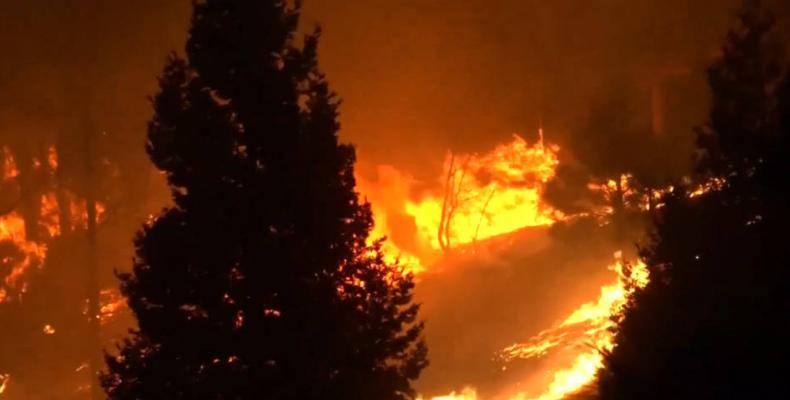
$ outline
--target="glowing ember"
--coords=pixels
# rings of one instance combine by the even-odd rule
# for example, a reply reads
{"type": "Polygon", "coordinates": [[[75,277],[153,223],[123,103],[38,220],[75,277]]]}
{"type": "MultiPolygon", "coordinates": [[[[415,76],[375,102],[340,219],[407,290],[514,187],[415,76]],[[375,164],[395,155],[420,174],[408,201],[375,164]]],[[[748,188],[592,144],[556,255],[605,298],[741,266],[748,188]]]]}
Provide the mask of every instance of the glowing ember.
{"type": "Polygon", "coordinates": [[[100,322],[102,325],[107,323],[113,319],[117,314],[127,308],[127,302],[125,297],[116,289],[104,289],[100,291],[100,322]]]}
{"type": "Polygon", "coordinates": [[[40,208],[41,212],[39,222],[46,230],[50,237],[55,237],[61,234],[60,218],[57,199],[54,193],[50,193],[42,195],[40,208]]]}
{"type": "Polygon", "coordinates": [[[11,179],[16,178],[19,174],[19,170],[17,166],[16,162],[11,151],[8,147],[3,147],[3,179],[11,179]]]}
{"type": "Polygon", "coordinates": [[[54,145],[48,148],[47,155],[47,163],[50,169],[54,171],[58,168],[58,156],[57,151],[54,145]]]}
{"type": "Polygon", "coordinates": [[[43,327],[43,333],[46,335],[53,335],[57,332],[56,331],[51,325],[48,324],[43,327]]]}

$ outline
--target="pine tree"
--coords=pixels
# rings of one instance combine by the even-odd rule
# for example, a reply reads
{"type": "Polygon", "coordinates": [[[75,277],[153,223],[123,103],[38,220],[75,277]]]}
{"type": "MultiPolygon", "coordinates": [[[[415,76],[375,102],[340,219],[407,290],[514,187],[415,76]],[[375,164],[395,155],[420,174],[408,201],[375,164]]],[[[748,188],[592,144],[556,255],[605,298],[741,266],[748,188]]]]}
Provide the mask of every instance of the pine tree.
{"type": "Polygon", "coordinates": [[[737,25],[727,34],[727,40],[720,57],[708,70],[708,83],[712,93],[712,102],[709,121],[697,131],[697,145],[699,152],[697,167],[698,173],[709,176],[743,175],[761,161],[762,156],[773,143],[777,129],[775,92],[783,76],[783,48],[777,34],[775,16],[757,0],[746,0],[737,17],[737,25]]]}
{"type": "Polygon", "coordinates": [[[137,253],[132,273],[121,275],[122,289],[140,325],[122,345],[118,356],[107,356],[109,371],[102,380],[110,399],[414,399],[412,384],[426,364],[417,305],[412,302],[413,279],[383,260],[380,245],[365,245],[373,222],[370,207],[355,194],[354,148],[338,143],[338,102],[316,64],[319,31],[307,36],[301,47],[294,38],[300,9],[284,1],[238,0],[195,1],[186,59],[172,55],[160,79],[160,91],[153,101],[155,115],[149,126],[147,150],[154,164],[166,174],[175,204],[145,226],[136,238],[137,253]]]}
{"type": "Polygon", "coordinates": [[[777,48],[766,45],[774,31],[772,19],[759,2],[749,0],[739,14],[739,25],[729,35],[722,58],[709,70],[709,80],[714,100],[709,123],[700,134],[699,146],[701,155],[697,169],[700,182],[718,181],[717,188],[702,195],[690,196],[692,189],[681,187],[665,198],[649,240],[640,253],[650,272],[650,284],[637,290],[617,322],[615,346],[605,357],[605,367],[599,376],[599,394],[601,399],[730,399],[787,397],[782,378],[786,372],[783,364],[790,354],[786,338],[790,325],[790,271],[785,264],[790,253],[786,244],[790,238],[786,228],[790,220],[786,209],[789,190],[784,167],[789,154],[782,145],[790,133],[790,125],[781,125],[778,110],[790,110],[790,103],[778,104],[777,88],[781,86],[777,48]]]}

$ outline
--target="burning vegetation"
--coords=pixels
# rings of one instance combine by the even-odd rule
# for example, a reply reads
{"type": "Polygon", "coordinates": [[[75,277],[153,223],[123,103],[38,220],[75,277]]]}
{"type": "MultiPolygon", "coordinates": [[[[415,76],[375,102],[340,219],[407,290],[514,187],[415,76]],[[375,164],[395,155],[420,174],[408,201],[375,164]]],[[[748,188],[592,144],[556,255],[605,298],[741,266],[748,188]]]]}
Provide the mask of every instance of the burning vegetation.
{"type": "MultiPolygon", "coordinates": [[[[44,153],[47,157],[18,160],[11,148],[3,147],[3,163],[4,167],[2,184],[8,201],[10,195],[12,204],[0,218],[0,245],[3,251],[2,266],[3,281],[0,285],[0,305],[3,317],[18,324],[12,328],[6,327],[5,332],[19,329],[26,343],[36,342],[35,335],[42,341],[47,336],[82,334],[90,334],[92,323],[103,325],[110,324],[125,302],[117,289],[110,287],[93,296],[88,288],[79,286],[63,290],[64,282],[58,284],[62,295],[77,297],[75,303],[68,303],[75,313],[69,316],[57,315],[40,308],[41,290],[49,284],[43,277],[49,275],[57,276],[57,272],[46,270],[50,264],[59,265],[48,260],[51,246],[59,246],[62,239],[90,235],[95,226],[103,223],[106,217],[106,207],[101,202],[90,202],[58,184],[59,168],[56,146],[49,146],[44,153]],[[39,183],[36,190],[30,186],[33,180],[39,183]],[[29,298],[31,289],[33,298],[29,298]]],[[[24,369],[14,370],[22,365],[6,355],[4,359],[7,370],[3,370],[1,392],[9,388],[15,380],[23,380],[32,372],[24,369]]],[[[90,361],[84,353],[83,360],[73,360],[74,380],[90,361]]],[[[28,395],[36,396],[37,391],[31,390],[28,395]]],[[[42,390],[37,396],[49,396],[42,390]]],[[[77,392],[82,391],[75,385],[73,389],[77,392]]],[[[23,396],[23,392],[17,391],[17,396],[23,396]]]]}
{"type": "MultiPolygon", "coordinates": [[[[442,273],[433,269],[442,265],[445,257],[475,260],[483,248],[498,242],[493,249],[523,245],[513,233],[531,228],[548,227],[558,222],[589,218],[589,214],[567,215],[555,210],[544,198],[545,185],[554,177],[559,161],[559,146],[544,143],[544,134],[541,129],[538,142],[532,145],[516,135],[511,143],[498,146],[484,154],[447,154],[442,175],[434,187],[439,189],[423,191],[416,196],[411,195],[420,185],[412,178],[388,166],[379,166],[379,180],[375,182],[360,180],[360,192],[372,202],[376,224],[371,237],[376,238],[404,230],[390,221],[413,227],[410,237],[401,239],[406,243],[417,243],[407,251],[400,249],[398,241],[389,239],[385,248],[393,260],[398,260],[420,279],[421,274],[442,273]]],[[[625,262],[618,251],[617,260],[610,268],[614,273],[615,282],[601,286],[599,299],[581,305],[556,326],[541,332],[526,342],[506,347],[496,356],[504,371],[512,361],[551,358],[551,365],[543,372],[552,377],[542,393],[513,392],[509,396],[514,399],[560,399],[591,383],[602,366],[602,352],[611,350],[613,318],[623,307],[633,289],[647,284],[647,273],[644,264],[625,262]]],[[[626,176],[621,186],[613,181],[603,185],[589,184],[588,189],[593,192],[600,192],[612,200],[615,195],[634,197],[626,176]]],[[[432,397],[432,400],[453,399],[477,399],[477,391],[468,388],[445,396],[432,397]]],[[[644,207],[644,201],[628,202],[634,208],[644,207]]],[[[613,211],[609,209],[602,214],[610,216],[613,211]]]]}
{"type": "MultiPolygon", "coordinates": [[[[485,136],[485,140],[467,140],[469,126],[433,124],[437,142],[423,154],[415,135],[404,156],[385,156],[368,142],[360,146],[357,166],[355,148],[340,141],[339,103],[317,62],[319,29],[297,40],[301,5],[286,1],[195,1],[185,52],[172,54],[159,78],[144,148],[157,171],[141,167],[142,150],[130,157],[127,144],[142,142],[141,127],[128,128],[121,111],[129,99],[114,106],[102,100],[123,86],[111,80],[69,82],[63,71],[52,90],[68,101],[35,101],[20,95],[17,107],[0,107],[0,130],[34,132],[26,136],[2,134],[0,167],[0,399],[257,398],[425,400],[697,399],[747,393],[746,388],[759,380],[726,354],[766,366],[790,353],[777,343],[776,356],[745,343],[759,327],[774,344],[783,340],[788,274],[774,265],[785,258],[787,143],[790,121],[790,84],[774,18],[758,0],[746,0],[721,52],[707,74],[712,100],[708,121],[692,133],[688,125],[703,118],[685,109],[705,108],[696,64],[710,63],[709,49],[661,48],[649,56],[635,50],[634,71],[602,67],[573,40],[559,41],[607,77],[581,74],[578,100],[567,98],[576,83],[545,66],[528,65],[541,84],[529,83],[537,100],[520,99],[519,107],[536,109],[502,124],[535,135],[485,136]],[[688,375],[706,377],[701,386],[686,380],[688,375]],[[457,128],[458,141],[438,138],[457,128]]],[[[401,129],[421,114],[403,113],[403,121],[367,121],[352,113],[349,125],[401,129]]],[[[486,91],[467,88],[469,104],[450,98],[456,88],[443,88],[453,116],[485,97],[486,91]]],[[[81,59],[101,59],[97,55],[116,47],[97,39],[93,46],[74,45],[81,59]]],[[[101,71],[113,63],[66,63],[75,71],[101,71]]],[[[349,109],[369,111],[380,103],[360,104],[352,98],[349,109]]],[[[446,14],[468,21],[455,5],[445,4],[446,14]]],[[[645,6],[649,17],[677,6],[645,6]]],[[[393,90],[404,96],[425,77],[393,90]]],[[[412,34],[432,43],[433,27],[412,34]]],[[[560,53],[538,48],[550,59],[564,60],[560,53]]],[[[626,42],[600,52],[619,54],[626,42]]],[[[480,36],[506,37],[506,28],[480,36]]],[[[769,399],[776,387],[755,390],[769,399]]],[[[88,40],[78,28],[73,43],[88,40]]],[[[0,84],[12,80],[0,67],[0,84]]],[[[591,31],[581,18],[578,32],[591,31]]]]}
{"type": "Polygon", "coordinates": [[[516,134],[512,142],[498,146],[486,154],[447,154],[441,176],[429,185],[430,189],[413,196],[418,186],[427,186],[390,166],[378,166],[378,181],[359,180],[359,192],[372,203],[376,223],[370,238],[388,237],[387,252],[415,273],[425,272],[429,265],[444,253],[451,252],[473,253],[477,243],[531,226],[545,226],[553,224],[561,215],[553,210],[543,199],[543,191],[546,183],[553,177],[558,161],[559,146],[543,144],[542,131],[540,141],[532,145],[516,134]],[[400,240],[391,232],[404,232],[404,225],[413,229],[400,240]]]}

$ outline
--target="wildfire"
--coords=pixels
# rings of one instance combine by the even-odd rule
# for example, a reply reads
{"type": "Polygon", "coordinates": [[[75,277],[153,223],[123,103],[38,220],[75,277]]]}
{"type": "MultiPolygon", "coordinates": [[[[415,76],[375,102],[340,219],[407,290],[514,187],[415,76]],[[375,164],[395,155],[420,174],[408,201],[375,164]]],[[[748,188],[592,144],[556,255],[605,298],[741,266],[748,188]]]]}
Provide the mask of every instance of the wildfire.
{"type": "MultiPolygon", "coordinates": [[[[558,146],[544,144],[542,130],[539,143],[531,144],[516,134],[510,143],[501,145],[484,154],[446,154],[442,173],[434,186],[439,189],[417,192],[418,181],[390,166],[379,166],[377,181],[367,181],[358,177],[360,190],[372,203],[376,225],[371,235],[371,241],[386,235],[389,239],[382,248],[391,260],[398,258],[413,272],[422,273],[443,254],[449,251],[474,254],[477,242],[528,227],[550,225],[565,217],[543,202],[544,185],[553,178],[558,164],[558,146]],[[412,230],[404,229],[402,225],[412,225],[412,230]]],[[[552,356],[553,366],[548,372],[542,392],[530,394],[522,391],[497,397],[512,400],[546,400],[559,399],[591,383],[602,364],[601,350],[610,350],[613,344],[612,317],[621,310],[634,288],[646,286],[648,279],[646,267],[641,262],[631,265],[623,262],[618,251],[615,263],[609,267],[616,275],[614,282],[601,288],[598,299],[581,305],[554,327],[541,332],[526,342],[508,347],[497,356],[505,364],[518,359],[537,359],[552,356]]],[[[672,188],[643,195],[633,189],[631,176],[623,175],[619,180],[589,185],[590,191],[598,191],[611,200],[616,196],[644,210],[659,206],[660,196],[672,188]]],[[[473,388],[466,389],[430,400],[478,400],[478,394],[473,388]]],[[[603,215],[610,214],[613,210],[603,210],[603,215]]]]}
{"type": "MultiPolygon", "coordinates": [[[[42,268],[47,254],[46,240],[34,241],[29,239],[25,218],[19,211],[13,210],[0,217],[0,243],[5,242],[10,243],[17,253],[0,260],[10,270],[3,278],[3,285],[0,285],[0,303],[10,300],[11,290],[18,294],[17,298],[27,290],[26,284],[21,278],[33,267],[42,268]]],[[[60,205],[53,189],[41,195],[38,212],[38,226],[47,238],[54,238],[61,235],[64,228],[70,231],[87,228],[87,201],[70,192],[66,192],[63,196],[71,219],[67,221],[60,221],[60,205]]],[[[10,188],[15,185],[20,173],[16,160],[8,147],[3,147],[3,184],[10,188]]],[[[37,159],[31,160],[34,170],[45,168],[47,173],[54,174],[58,166],[58,155],[54,146],[50,146],[47,150],[46,165],[37,159]]],[[[105,215],[105,205],[96,203],[97,222],[101,223],[105,215]]]]}
{"type": "MultiPolygon", "coordinates": [[[[22,198],[23,185],[19,163],[11,149],[7,147],[2,147],[2,177],[0,181],[5,191],[17,195],[10,210],[6,210],[4,215],[0,215],[0,242],[3,246],[4,254],[0,260],[0,303],[22,301],[28,289],[26,275],[31,269],[44,268],[48,250],[47,244],[53,239],[67,233],[88,228],[88,210],[87,201],[76,194],[59,186],[59,182],[54,179],[59,165],[57,152],[55,146],[50,146],[42,156],[30,159],[26,171],[36,177],[37,182],[43,192],[37,200],[37,210],[24,210],[25,213],[36,212],[36,227],[28,226],[26,216],[22,211],[16,209],[19,203],[30,202],[30,198],[22,198]],[[32,240],[31,232],[35,233],[37,240],[32,240]],[[67,216],[68,220],[60,220],[63,215],[67,216]]],[[[100,294],[100,315],[102,324],[106,323],[118,313],[125,305],[125,301],[117,290],[103,290],[100,294]]],[[[8,390],[12,376],[0,372],[0,396],[8,390]]],[[[97,223],[103,222],[106,210],[103,204],[95,202],[97,223]]],[[[40,331],[42,335],[51,336],[57,333],[56,327],[50,324],[43,324],[40,331]]]]}
{"type": "MultiPolygon", "coordinates": [[[[554,177],[558,162],[559,147],[544,143],[542,130],[540,140],[532,144],[517,135],[508,143],[481,154],[446,154],[441,173],[429,189],[412,177],[390,166],[379,166],[376,181],[369,181],[357,176],[359,191],[372,203],[375,225],[370,236],[372,242],[382,237],[388,237],[382,248],[388,261],[399,260],[406,270],[417,274],[424,273],[446,253],[474,254],[480,242],[529,227],[550,225],[565,217],[544,203],[543,196],[545,185],[554,177]]],[[[522,392],[501,397],[511,400],[535,399],[540,400],[558,399],[581,388],[593,380],[602,363],[601,350],[611,349],[613,341],[611,316],[621,310],[633,288],[644,286],[648,279],[645,266],[640,263],[631,266],[618,257],[610,268],[617,274],[613,284],[601,287],[599,299],[582,305],[552,328],[543,331],[526,342],[506,348],[498,356],[505,363],[520,359],[537,359],[560,353],[565,355],[548,374],[545,389],[536,395],[522,392]]],[[[46,242],[28,241],[24,217],[17,210],[0,217],[0,241],[10,241],[20,250],[18,258],[2,260],[3,264],[13,266],[0,285],[0,303],[10,300],[11,290],[20,295],[26,290],[23,277],[31,267],[42,267],[47,255],[46,242]]],[[[40,195],[39,228],[50,238],[87,227],[87,202],[74,194],[50,191],[40,195]],[[59,201],[66,201],[63,213],[59,201]],[[60,221],[65,214],[70,220],[60,221]]],[[[100,320],[103,325],[126,307],[125,299],[116,289],[100,291],[100,320]]],[[[3,181],[12,182],[18,179],[19,169],[9,150],[3,147],[4,163],[3,181]]],[[[430,400],[479,400],[478,392],[470,387],[430,400]]],[[[629,190],[629,178],[625,175],[619,183],[611,181],[589,188],[607,193],[629,190]]],[[[55,171],[58,167],[58,153],[52,146],[36,167],[55,171]]],[[[10,377],[0,374],[0,396],[6,390],[10,377]]],[[[55,335],[55,328],[47,323],[41,331],[46,335],[55,335]]],[[[104,205],[97,204],[97,217],[100,223],[105,213],[104,205]]]]}
{"type": "Polygon", "coordinates": [[[16,178],[19,174],[19,170],[17,166],[16,162],[11,151],[8,147],[3,147],[3,179],[6,180],[16,178]]]}
{"type": "Polygon", "coordinates": [[[644,287],[648,282],[649,278],[646,266],[641,261],[631,265],[623,262],[619,251],[616,255],[617,262],[609,268],[617,274],[615,283],[602,287],[598,300],[584,304],[575,310],[557,326],[540,333],[525,343],[514,345],[503,350],[501,357],[506,362],[516,359],[534,359],[546,356],[550,350],[561,347],[570,352],[577,352],[570,366],[557,368],[552,374],[551,381],[547,389],[534,399],[539,400],[555,400],[577,391],[592,381],[602,364],[601,351],[611,350],[613,343],[613,322],[612,317],[620,312],[634,289],[644,287]]]}
{"type": "Polygon", "coordinates": [[[100,293],[100,324],[106,324],[121,311],[127,309],[127,302],[125,297],[116,289],[103,289],[100,293]]]}
{"type": "Polygon", "coordinates": [[[547,225],[554,222],[553,211],[541,203],[543,185],[554,176],[558,161],[555,146],[544,146],[542,141],[532,146],[516,134],[512,143],[499,146],[489,153],[481,156],[473,154],[459,157],[449,153],[445,161],[444,194],[440,196],[428,195],[418,202],[408,202],[405,212],[414,217],[421,238],[437,249],[444,249],[511,232],[525,227],[547,225]]]}
{"type": "MultiPolygon", "coordinates": [[[[559,363],[549,374],[549,382],[541,393],[531,395],[525,392],[512,393],[496,398],[511,400],[559,400],[570,394],[577,392],[592,382],[603,363],[602,351],[612,350],[614,336],[611,329],[614,323],[612,317],[621,312],[624,305],[635,288],[644,287],[648,282],[649,278],[646,266],[641,262],[631,265],[622,261],[619,251],[616,255],[616,262],[609,267],[616,275],[616,281],[602,288],[598,300],[583,304],[556,326],[540,333],[525,343],[511,346],[503,350],[499,356],[504,363],[519,359],[537,359],[547,356],[551,351],[567,353],[563,363],[559,363]]],[[[430,400],[479,400],[475,390],[468,388],[457,394],[454,392],[446,396],[434,397],[430,400]]]]}
{"type": "Polygon", "coordinates": [[[7,256],[1,263],[11,266],[10,272],[5,276],[4,281],[5,287],[0,293],[0,302],[5,301],[9,294],[7,289],[17,289],[23,293],[26,289],[20,279],[32,266],[37,265],[45,258],[47,249],[45,244],[41,244],[27,240],[24,220],[20,214],[16,212],[0,217],[0,241],[10,241],[19,251],[16,256],[7,256]]]}
{"type": "Polygon", "coordinates": [[[486,154],[446,154],[443,170],[435,185],[438,189],[417,193],[417,181],[407,174],[402,173],[390,166],[378,166],[378,181],[372,182],[358,177],[360,192],[372,202],[376,225],[371,235],[371,240],[388,237],[384,249],[392,259],[397,258],[412,272],[422,272],[445,251],[463,250],[480,241],[527,227],[553,224],[559,217],[558,213],[543,203],[542,196],[545,184],[554,177],[558,161],[559,146],[544,144],[541,131],[541,140],[532,145],[516,134],[510,143],[498,146],[486,154]],[[404,231],[403,225],[411,225],[411,231],[408,238],[393,236],[394,232],[404,231]],[[398,244],[408,242],[408,249],[398,244]]]}

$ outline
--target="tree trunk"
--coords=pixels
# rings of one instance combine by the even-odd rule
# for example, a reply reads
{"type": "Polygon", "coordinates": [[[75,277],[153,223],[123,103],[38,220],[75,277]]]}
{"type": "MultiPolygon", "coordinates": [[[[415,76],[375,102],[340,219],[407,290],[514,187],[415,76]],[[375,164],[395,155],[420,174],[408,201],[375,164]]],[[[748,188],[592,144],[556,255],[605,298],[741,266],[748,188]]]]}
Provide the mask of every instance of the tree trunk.
{"type": "Polygon", "coordinates": [[[454,177],[455,171],[454,160],[455,162],[454,154],[451,153],[450,157],[450,162],[447,173],[444,191],[444,196],[439,225],[437,234],[440,247],[444,251],[448,250],[450,245],[449,238],[449,230],[451,214],[450,208],[452,207],[451,202],[451,198],[454,194],[455,190],[454,177]]]}
{"type": "Polygon", "coordinates": [[[16,150],[14,154],[19,173],[18,178],[20,190],[20,196],[19,209],[25,223],[25,228],[26,240],[31,241],[38,241],[39,237],[38,223],[40,215],[41,193],[41,182],[33,165],[33,158],[32,145],[29,143],[22,143],[16,150]]]}
{"type": "Polygon", "coordinates": [[[83,121],[84,137],[85,183],[84,181],[87,220],[86,225],[87,253],[86,264],[87,270],[86,294],[88,301],[88,315],[91,333],[89,351],[89,359],[91,378],[91,391],[93,400],[100,400],[103,396],[103,391],[97,378],[102,368],[102,364],[100,332],[100,314],[98,272],[98,263],[96,251],[97,221],[95,186],[94,137],[95,130],[90,110],[91,102],[87,100],[85,104],[86,110],[83,121]]]}

